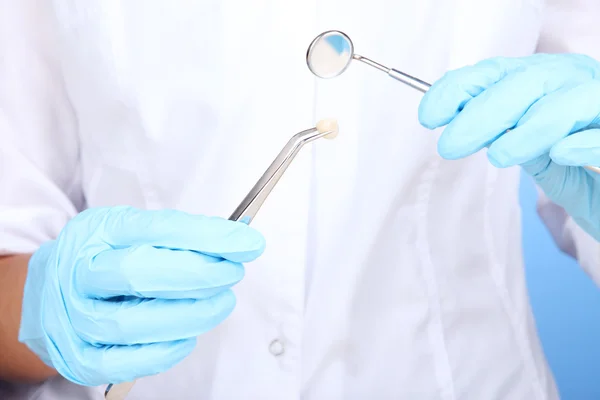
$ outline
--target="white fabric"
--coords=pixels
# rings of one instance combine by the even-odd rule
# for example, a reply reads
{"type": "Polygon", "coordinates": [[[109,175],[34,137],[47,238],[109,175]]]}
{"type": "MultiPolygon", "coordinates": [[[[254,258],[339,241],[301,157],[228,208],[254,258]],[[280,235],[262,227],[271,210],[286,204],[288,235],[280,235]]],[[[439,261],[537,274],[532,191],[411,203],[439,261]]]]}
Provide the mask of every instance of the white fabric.
{"type": "MultiPolygon", "coordinates": [[[[176,208],[190,212],[228,216],[291,135],[312,126],[321,117],[335,117],[342,129],[335,141],[319,141],[302,152],[253,222],[269,242],[264,257],[248,266],[245,280],[235,288],[239,306],[222,326],[200,338],[195,353],[169,372],[138,381],[129,399],[306,399],[533,400],[558,398],[554,383],[541,350],[527,296],[521,256],[518,168],[499,170],[490,166],[484,152],[461,161],[442,161],[436,153],[437,135],[420,127],[416,118],[420,94],[365,66],[354,64],[342,77],[323,81],[311,76],[303,59],[308,44],[317,33],[331,28],[344,30],[353,38],[357,52],[432,82],[448,70],[492,56],[521,56],[534,53],[542,28],[544,5],[541,0],[394,0],[289,0],[285,1],[211,0],[136,1],[8,0],[0,2],[0,243],[4,252],[32,251],[43,241],[55,237],[67,220],[85,207],[127,204],[145,208],[176,208]]],[[[85,389],[56,378],[38,387],[5,387],[2,398],[101,399],[103,388],[85,389]]]]}
{"type": "MultiPolygon", "coordinates": [[[[545,12],[543,28],[538,45],[538,52],[560,52],[583,53],[600,60],[600,47],[598,43],[600,36],[600,27],[597,23],[600,7],[600,3],[596,0],[547,0],[548,5],[545,12]]],[[[539,190],[538,211],[539,215],[548,227],[561,250],[577,259],[580,265],[595,282],[600,286],[600,244],[567,216],[563,209],[549,201],[543,193],[539,190]]]]}

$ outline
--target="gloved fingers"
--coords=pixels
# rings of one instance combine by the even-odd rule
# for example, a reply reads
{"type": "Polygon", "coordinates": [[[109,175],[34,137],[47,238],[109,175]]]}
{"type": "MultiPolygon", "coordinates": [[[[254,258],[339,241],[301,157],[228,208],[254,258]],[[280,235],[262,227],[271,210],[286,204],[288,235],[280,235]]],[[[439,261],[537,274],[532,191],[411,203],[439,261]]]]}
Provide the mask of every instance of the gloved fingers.
{"type": "Polygon", "coordinates": [[[202,300],[174,300],[127,298],[121,301],[87,300],[69,309],[72,327],[79,337],[86,342],[94,346],[103,345],[132,345],[174,341],[198,336],[214,328],[226,319],[234,309],[236,304],[235,296],[231,290],[225,290],[210,298],[202,300]]]}
{"type": "Polygon", "coordinates": [[[550,156],[555,163],[566,166],[600,166],[600,129],[588,129],[573,134],[555,144],[551,149],[550,156]]]}
{"type": "Polygon", "coordinates": [[[142,210],[131,207],[114,207],[104,218],[102,235],[104,240],[115,247],[147,244],[153,246],[174,249],[192,250],[207,254],[213,255],[237,262],[251,262],[263,253],[265,246],[264,237],[257,231],[245,224],[216,217],[210,217],[190,214],[175,210],[142,210]]]}
{"type": "Polygon", "coordinates": [[[525,64],[521,59],[497,57],[485,60],[474,65],[447,72],[444,76],[434,83],[421,100],[418,114],[420,123],[431,130],[448,124],[457,116],[470,101],[495,84],[512,72],[517,70],[525,64]]]}
{"type": "Polygon", "coordinates": [[[598,118],[600,107],[600,81],[591,81],[587,83],[571,88],[563,88],[545,96],[533,104],[519,121],[516,128],[504,134],[491,144],[487,153],[490,160],[496,167],[509,167],[529,161],[549,152],[553,145],[573,132],[577,131],[595,122],[598,118]]]}
{"type": "Polygon", "coordinates": [[[103,251],[93,258],[89,266],[76,266],[75,271],[75,283],[77,291],[84,296],[97,299],[119,296],[134,296],[143,298],[182,299],[201,299],[209,297],[238,283],[244,276],[244,266],[241,264],[191,251],[177,250],[142,245],[121,249],[103,251]]]}
{"type": "Polygon", "coordinates": [[[532,71],[538,71],[548,79],[544,84],[547,94],[561,87],[564,79],[572,79],[572,85],[587,79],[592,79],[599,75],[597,68],[597,62],[589,57],[575,54],[564,55],[544,54],[536,54],[527,57],[515,58],[497,57],[484,60],[472,66],[468,66],[447,72],[442,78],[435,82],[423,97],[419,107],[419,120],[422,125],[430,129],[434,129],[449,124],[465,107],[471,100],[507,77],[517,72],[532,71]]]}
{"type": "Polygon", "coordinates": [[[72,362],[65,360],[68,364],[81,365],[79,383],[91,386],[97,386],[111,383],[115,384],[125,382],[130,382],[143,377],[154,375],[169,370],[188,356],[196,346],[196,338],[190,338],[185,340],[129,346],[86,346],[81,353],[81,358],[72,362]]]}
{"type": "Polygon", "coordinates": [[[455,159],[462,158],[477,152],[500,137],[509,129],[514,127],[532,105],[547,94],[566,86],[571,87],[582,82],[583,78],[576,75],[553,75],[553,71],[536,66],[529,66],[506,77],[470,101],[466,107],[450,122],[443,132],[438,142],[438,151],[441,156],[447,159],[455,159]]]}

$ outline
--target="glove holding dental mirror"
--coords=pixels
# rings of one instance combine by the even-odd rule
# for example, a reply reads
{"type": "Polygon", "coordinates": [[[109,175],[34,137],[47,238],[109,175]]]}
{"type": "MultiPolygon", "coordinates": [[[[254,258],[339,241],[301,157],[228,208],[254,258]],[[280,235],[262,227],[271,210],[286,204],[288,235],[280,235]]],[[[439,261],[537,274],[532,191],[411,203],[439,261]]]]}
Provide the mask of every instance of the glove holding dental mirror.
{"type": "Polygon", "coordinates": [[[600,126],[600,63],[587,56],[576,54],[539,54],[517,58],[495,57],[448,72],[432,85],[413,76],[381,64],[354,52],[354,44],[346,33],[332,30],[318,35],[309,46],[306,56],[308,68],[317,77],[328,79],[341,75],[355,60],[384,72],[391,77],[424,94],[419,106],[419,122],[429,130],[446,126],[438,141],[438,153],[445,159],[453,160],[466,157],[486,148],[489,161],[495,166],[501,168],[519,165],[530,175],[552,201],[565,209],[579,225],[596,239],[600,241],[600,174],[600,126]]]}

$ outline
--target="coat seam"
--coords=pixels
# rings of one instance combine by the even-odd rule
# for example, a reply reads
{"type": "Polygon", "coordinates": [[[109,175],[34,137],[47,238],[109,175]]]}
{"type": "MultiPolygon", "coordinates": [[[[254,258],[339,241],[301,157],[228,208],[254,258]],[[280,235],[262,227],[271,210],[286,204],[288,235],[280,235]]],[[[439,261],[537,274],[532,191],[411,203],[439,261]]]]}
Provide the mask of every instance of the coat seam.
{"type": "Polygon", "coordinates": [[[491,217],[493,212],[491,204],[499,172],[490,166],[487,169],[487,176],[485,188],[484,207],[484,240],[489,253],[491,265],[490,271],[490,275],[500,297],[503,309],[509,321],[512,332],[517,344],[522,361],[524,362],[525,372],[528,376],[528,380],[532,382],[538,399],[545,399],[544,391],[540,382],[540,377],[536,370],[531,366],[534,362],[534,356],[526,343],[527,341],[523,334],[523,324],[516,319],[514,313],[510,311],[515,309],[514,305],[503,281],[501,277],[501,273],[504,269],[501,262],[498,260],[497,253],[494,241],[491,217]]]}
{"type": "Polygon", "coordinates": [[[453,381],[449,355],[445,338],[440,296],[433,263],[430,254],[430,246],[427,234],[429,218],[428,210],[435,177],[439,170],[442,161],[436,159],[431,162],[424,173],[424,177],[417,191],[417,213],[418,217],[416,246],[423,268],[423,276],[428,294],[430,310],[432,317],[432,322],[429,329],[429,339],[434,349],[435,367],[437,379],[440,386],[440,397],[445,400],[457,400],[453,381]]]}

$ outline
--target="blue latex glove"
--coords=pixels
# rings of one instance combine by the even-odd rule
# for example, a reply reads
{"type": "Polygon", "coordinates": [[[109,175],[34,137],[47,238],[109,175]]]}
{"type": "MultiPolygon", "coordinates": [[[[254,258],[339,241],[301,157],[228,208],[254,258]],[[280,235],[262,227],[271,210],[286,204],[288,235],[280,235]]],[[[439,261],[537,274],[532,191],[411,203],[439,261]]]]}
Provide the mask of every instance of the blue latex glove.
{"type": "Polygon", "coordinates": [[[434,84],[422,99],[419,110],[419,120],[423,126],[432,129],[447,125],[438,142],[438,152],[445,159],[457,159],[466,157],[486,147],[489,161],[495,166],[501,168],[520,165],[529,173],[552,201],[561,206],[591,235],[600,241],[600,176],[581,167],[585,165],[600,166],[600,132],[597,128],[600,115],[600,63],[584,55],[555,55],[539,54],[522,58],[496,58],[485,60],[477,64],[449,72],[434,84]]]}
{"type": "Polygon", "coordinates": [[[244,277],[243,262],[250,262],[262,254],[265,244],[263,237],[247,225],[218,218],[191,215],[176,211],[144,211],[128,207],[88,209],[72,219],[65,227],[56,240],[44,244],[31,258],[25,287],[19,340],[24,343],[46,363],[67,379],[81,385],[91,386],[128,381],[165,371],[186,357],[194,348],[197,336],[215,327],[231,313],[235,305],[235,298],[230,288],[244,277]]]}

